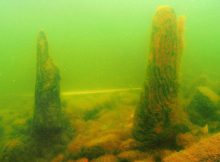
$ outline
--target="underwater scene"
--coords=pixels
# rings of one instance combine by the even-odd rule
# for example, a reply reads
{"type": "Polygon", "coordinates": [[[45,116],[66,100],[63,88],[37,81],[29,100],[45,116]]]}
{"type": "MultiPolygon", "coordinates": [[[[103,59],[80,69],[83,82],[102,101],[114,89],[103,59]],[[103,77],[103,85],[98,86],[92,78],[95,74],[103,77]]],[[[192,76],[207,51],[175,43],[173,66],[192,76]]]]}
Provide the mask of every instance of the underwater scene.
{"type": "Polygon", "coordinates": [[[220,162],[220,17],[220,0],[214,0],[52,0],[0,0],[0,141],[0,162],[220,162]]]}

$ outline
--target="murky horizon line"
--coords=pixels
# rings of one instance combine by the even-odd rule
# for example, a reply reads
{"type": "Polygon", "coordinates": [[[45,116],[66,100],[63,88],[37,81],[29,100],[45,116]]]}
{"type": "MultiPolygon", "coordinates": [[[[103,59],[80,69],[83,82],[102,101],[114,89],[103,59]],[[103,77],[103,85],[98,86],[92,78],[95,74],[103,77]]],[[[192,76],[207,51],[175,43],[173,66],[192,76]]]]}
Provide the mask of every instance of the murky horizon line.
{"type": "Polygon", "coordinates": [[[61,93],[61,95],[66,96],[77,95],[90,94],[94,94],[109,93],[120,92],[135,91],[141,90],[141,88],[120,88],[118,89],[110,89],[96,90],[98,89],[93,90],[89,90],[75,91],[68,91],[61,93]]]}
{"type": "MultiPolygon", "coordinates": [[[[61,96],[68,96],[79,95],[96,94],[103,94],[108,93],[121,92],[138,91],[139,91],[143,88],[139,88],[137,87],[135,88],[123,88],[107,89],[95,89],[81,90],[77,90],[67,91],[61,92],[61,96]]],[[[24,96],[31,97],[35,95],[31,93],[27,93],[25,94],[10,94],[0,95],[1,96],[21,96],[26,97],[24,96]]]]}

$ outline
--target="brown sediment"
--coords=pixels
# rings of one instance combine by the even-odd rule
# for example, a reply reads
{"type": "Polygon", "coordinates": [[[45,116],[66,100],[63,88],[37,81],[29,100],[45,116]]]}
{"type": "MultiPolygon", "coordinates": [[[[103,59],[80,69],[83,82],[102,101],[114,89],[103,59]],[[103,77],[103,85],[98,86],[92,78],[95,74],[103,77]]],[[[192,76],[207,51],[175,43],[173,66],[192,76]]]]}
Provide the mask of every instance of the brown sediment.
{"type": "Polygon", "coordinates": [[[220,157],[220,135],[218,132],[218,134],[203,140],[196,144],[195,144],[187,149],[171,155],[164,159],[163,162],[200,162],[204,161],[211,162],[215,162],[219,161],[220,157]]]}

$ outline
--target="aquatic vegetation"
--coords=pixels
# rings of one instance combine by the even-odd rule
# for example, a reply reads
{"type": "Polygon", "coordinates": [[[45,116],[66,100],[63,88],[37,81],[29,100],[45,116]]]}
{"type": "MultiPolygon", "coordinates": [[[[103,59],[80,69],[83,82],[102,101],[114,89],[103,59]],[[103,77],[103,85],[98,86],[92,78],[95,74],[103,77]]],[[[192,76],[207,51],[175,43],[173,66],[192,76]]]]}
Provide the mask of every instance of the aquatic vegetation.
{"type": "MultiPolygon", "coordinates": [[[[43,161],[48,162],[60,161],[62,162],[67,161],[71,162],[80,161],[85,162],[86,160],[94,162],[103,160],[116,160],[122,162],[128,162],[136,160],[143,161],[155,162],[155,159],[160,159],[165,156],[158,154],[151,154],[151,150],[147,152],[138,150],[138,142],[132,138],[130,125],[136,104],[136,102],[124,105],[124,102],[118,102],[111,108],[105,108],[107,103],[111,103],[111,94],[108,98],[107,95],[98,106],[103,107],[103,111],[98,118],[91,120],[85,121],[81,112],[73,108],[68,108],[68,113],[75,115],[68,118],[73,124],[76,133],[68,136],[65,132],[61,134],[63,135],[56,140],[61,142],[53,144],[53,140],[43,143],[30,137],[27,130],[25,135],[23,130],[29,125],[33,124],[28,122],[17,117],[12,122],[9,129],[15,130],[10,132],[10,138],[17,138],[17,136],[24,138],[25,139],[20,140],[25,146],[26,159],[32,159],[33,162],[43,161]],[[73,138],[70,143],[69,138],[73,138]],[[18,126],[18,130],[14,128],[18,126]],[[75,127],[76,123],[79,126],[75,127]],[[67,141],[62,139],[67,138],[67,141]],[[68,148],[66,148],[68,144],[68,148]]],[[[187,134],[180,134],[177,138],[180,145],[188,145],[188,142],[196,142],[192,137],[187,134]]],[[[73,96],[71,99],[68,97],[63,97],[64,99],[68,98],[68,103],[74,101],[78,104],[74,105],[80,108],[81,102],[88,101],[85,96],[83,101],[81,97],[77,98],[80,102],[76,101],[77,97],[73,96]]],[[[100,98],[94,95],[90,95],[90,100],[94,103],[98,103],[100,98]]],[[[95,104],[90,104],[83,112],[87,112],[86,109],[91,110],[96,107],[95,104]]],[[[125,94],[120,98],[125,98],[131,95],[125,94]]],[[[68,132],[68,128],[64,126],[64,130],[68,132]]],[[[31,118],[31,114],[25,118],[31,118]]],[[[134,95],[133,99],[137,99],[134,95]]],[[[115,100],[113,96],[112,100],[115,100]]],[[[13,115],[17,115],[15,112],[13,115]]]]}
{"type": "Polygon", "coordinates": [[[43,137],[49,136],[53,134],[56,134],[61,130],[62,126],[61,108],[60,91],[60,76],[59,72],[57,68],[54,64],[52,60],[49,55],[48,48],[48,42],[46,36],[46,34],[42,31],[39,32],[37,43],[37,72],[36,76],[35,95],[35,105],[33,121],[33,129],[35,133],[34,134],[38,136],[45,136],[43,137]]]}
{"type": "Polygon", "coordinates": [[[153,19],[153,23],[151,41],[151,47],[148,62],[147,74],[146,78],[147,78],[143,92],[141,96],[139,104],[136,111],[134,125],[133,135],[135,139],[141,142],[144,147],[161,147],[164,145],[174,145],[176,133],[179,131],[184,130],[180,127],[187,127],[181,124],[178,114],[181,110],[176,109],[180,109],[178,103],[178,89],[179,85],[178,80],[178,76],[180,63],[180,59],[182,54],[183,49],[183,17],[181,17],[178,22],[174,11],[171,7],[167,6],[162,6],[164,7],[159,7],[153,19]],[[179,130],[174,129],[176,128],[180,128],[179,130]]]}
{"type": "Polygon", "coordinates": [[[219,133],[206,139],[200,141],[199,143],[195,144],[187,149],[173,154],[169,156],[162,161],[166,162],[198,162],[207,161],[214,162],[218,162],[220,158],[220,151],[219,153],[220,147],[220,135],[219,133]]]}
{"type": "MultiPolygon", "coordinates": [[[[82,152],[82,148],[87,149],[95,148],[99,147],[103,152],[105,154],[113,154],[115,155],[122,151],[125,151],[132,148],[136,147],[136,142],[131,137],[131,127],[127,127],[129,126],[131,121],[130,118],[134,111],[135,103],[132,105],[129,104],[124,107],[124,103],[118,102],[112,105],[106,103],[111,103],[112,99],[114,101],[116,95],[119,95],[115,93],[113,97],[111,94],[106,95],[105,100],[101,101],[103,102],[98,105],[103,108],[99,117],[92,120],[85,121],[83,116],[81,112],[76,109],[71,109],[69,113],[75,114],[75,118],[70,118],[76,126],[74,126],[76,129],[76,137],[69,143],[67,151],[69,155],[70,155],[68,159],[72,159],[72,160],[81,158],[85,157],[87,158],[89,157],[79,153],[82,152]]],[[[98,96],[94,95],[90,95],[91,101],[96,101],[100,102],[98,96]]],[[[125,93],[124,95],[121,95],[121,98],[125,98],[129,95],[125,93]]],[[[84,100],[78,99],[82,102],[88,101],[85,96],[84,100]]],[[[77,104],[76,98],[72,98],[77,104]]],[[[92,110],[89,106],[87,110],[92,110]]],[[[77,103],[80,105],[82,103],[77,103]]],[[[131,98],[133,99],[137,97],[131,98]]],[[[97,106],[93,107],[94,108],[97,106]]]]}
{"type": "Polygon", "coordinates": [[[28,153],[25,151],[27,151],[24,143],[19,139],[14,139],[10,141],[9,141],[4,147],[2,152],[0,156],[0,161],[3,162],[29,162],[29,161],[28,157],[26,153],[28,153]]]}

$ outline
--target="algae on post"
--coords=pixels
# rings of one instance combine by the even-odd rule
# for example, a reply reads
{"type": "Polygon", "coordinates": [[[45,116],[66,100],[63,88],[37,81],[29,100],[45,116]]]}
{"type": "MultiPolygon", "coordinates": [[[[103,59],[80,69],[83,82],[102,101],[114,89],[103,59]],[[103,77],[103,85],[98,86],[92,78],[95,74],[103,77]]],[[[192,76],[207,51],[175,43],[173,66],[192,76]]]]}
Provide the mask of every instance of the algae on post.
{"type": "Polygon", "coordinates": [[[40,31],[37,42],[37,72],[36,76],[35,95],[35,105],[33,123],[33,128],[35,133],[41,134],[44,136],[46,136],[60,131],[62,127],[61,118],[61,110],[60,87],[60,76],[58,68],[55,66],[52,60],[49,55],[48,48],[48,43],[46,35],[43,31],[40,31]]]}
{"type": "Polygon", "coordinates": [[[172,145],[172,142],[176,142],[174,139],[177,132],[182,131],[186,131],[187,127],[184,126],[177,121],[175,121],[178,117],[177,109],[179,109],[178,100],[178,86],[179,88],[178,77],[180,58],[182,53],[183,43],[183,18],[180,18],[178,22],[176,15],[174,11],[171,7],[167,6],[163,6],[158,9],[153,19],[152,33],[151,37],[150,56],[149,54],[147,73],[145,86],[142,94],[140,100],[140,102],[136,110],[133,133],[134,138],[142,143],[145,147],[149,147],[161,145],[157,147],[162,147],[162,145],[172,145]]]}

